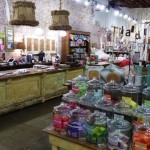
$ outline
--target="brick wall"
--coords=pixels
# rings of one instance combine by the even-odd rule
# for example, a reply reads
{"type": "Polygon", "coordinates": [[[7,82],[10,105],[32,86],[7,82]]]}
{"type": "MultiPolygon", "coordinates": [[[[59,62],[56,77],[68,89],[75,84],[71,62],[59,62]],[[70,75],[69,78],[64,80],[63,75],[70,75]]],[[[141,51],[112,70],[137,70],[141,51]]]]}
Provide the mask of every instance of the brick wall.
{"type": "MultiPolygon", "coordinates": [[[[70,13],[69,19],[70,23],[71,27],[72,25],[73,30],[84,31],[92,32],[91,33],[91,42],[93,42],[99,44],[100,38],[100,36],[105,34],[105,29],[101,27],[99,23],[94,20],[92,9],[90,7],[86,7],[83,5],[81,5],[72,0],[63,0],[63,3],[62,8],[68,10],[70,13]]],[[[51,20],[51,16],[50,11],[52,10],[59,9],[59,0],[32,0],[32,2],[34,2],[36,6],[36,20],[40,21],[39,22],[39,27],[43,29],[44,31],[44,36],[49,31],[48,27],[50,24],[51,20]]],[[[0,32],[4,32],[5,28],[5,26],[9,26],[9,24],[7,20],[6,11],[6,7],[5,0],[3,0],[2,2],[1,0],[0,11],[0,32]]],[[[33,34],[34,34],[35,28],[33,27],[26,27],[18,26],[20,27],[12,26],[14,29],[15,34],[19,33],[20,35],[33,34]]],[[[59,36],[58,38],[58,49],[57,47],[58,53],[61,53],[61,40],[59,36]]],[[[8,2],[10,9],[12,15],[12,1],[14,0],[8,0],[8,2]]],[[[13,52],[7,52],[3,51],[6,53],[8,59],[11,55],[15,55],[15,53],[13,52]]],[[[3,52],[0,52],[0,56],[1,54],[3,52]]]]}

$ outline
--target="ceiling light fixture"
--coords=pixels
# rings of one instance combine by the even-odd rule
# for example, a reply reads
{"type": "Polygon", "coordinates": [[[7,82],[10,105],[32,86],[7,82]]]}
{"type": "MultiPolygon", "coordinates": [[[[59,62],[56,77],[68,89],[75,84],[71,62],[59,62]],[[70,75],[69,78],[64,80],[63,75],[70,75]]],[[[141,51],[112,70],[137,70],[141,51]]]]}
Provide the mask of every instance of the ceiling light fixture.
{"type": "Polygon", "coordinates": [[[126,13],[124,16],[124,19],[127,19],[128,17],[128,15],[126,13]]]}
{"type": "Polygon", "coordinates": [[[89,6],[90,4],[90,0],[88,0],[84,2],[85,6],[89,6]]]}
{"type": "Polygon", "coordinates": [[[50,30],[65,30],[63,31],[71,30],[72,28],[69,24],[69,20],[68,16],[71,14],[66,10],[62,10],[61,8],[62,2],[62,0],[60,0],[60,3],[59,10],[57,10],[51,11],[52,18],[51,25],[49,27],[50,30]]]}
{"type": "Polygon", "coordinates": [[[40,23],[36,20],[35,19],[35,12],[36,6],[35,8],[35,3],[34,3],[30,1],[17,1],[13,3],[13,19],[11,19],[9,23],[12,25],[16,25],[20,26],[18,25],[31,26],[38,26],[39,24],[40,23]]]}
{"type": "Polygon", "coordinates": [[[100,10],[104,10],[105,8],[105,6],[104,5],[100,5],[100,10]]]}
{"type": "Polygon", "coordinates": [[[115,10],[114,13],[115,16],[119,16],[119,11],[117,10],[115,10]]]}

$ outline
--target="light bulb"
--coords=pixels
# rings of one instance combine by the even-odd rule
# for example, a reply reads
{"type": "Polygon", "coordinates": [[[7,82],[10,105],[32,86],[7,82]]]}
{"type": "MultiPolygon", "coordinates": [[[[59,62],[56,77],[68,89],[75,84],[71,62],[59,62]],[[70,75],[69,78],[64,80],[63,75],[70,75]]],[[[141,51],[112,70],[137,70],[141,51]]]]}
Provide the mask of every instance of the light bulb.
{"type": "Polygon", "coordinates": [[[60,31],[59,34],[62,38],[63,37],[67,35],[66,31],[60,31]]]}
{"type": "Polygon", "coordinates": [[[122,17],[124,15],[121,13],[120,12],[119,17],[122,17]]]}
{"type": "Polygon", "coordinates": [[[90,2],[88,1],[86,1],[84,2],[85,6],[89,6],[90,2]]]}
{"type": "Polygon", "coordinates": [[[131,21],[131,17],[128,17],[128,21],[131,21]]]}
{"type": "Polygon", "coordinates": [[[114,13],[115,16],[118,16],[119,15],[119,11],[117,9],[114,13]]]}
{"type": "Polygon", "coordinates": [[[98,3],[96,6],[97,9],[100,9],[100,5],[98,3]]]}
{"type": "Polygon", "coordinates": [[[124,16],[124,19],[127,19],[128,17],[128,15],[126,13],[124,16]]]}
{"type": "Polygon", "coordinates": [[[104,11],[107,13],[110,11],[107,9],[104,11]]]}
{"type": "Polygon", "coordinates": [[[100,5],[100,10],[104,10],[105,8],[105,6],[104,5],[100,5]]]}

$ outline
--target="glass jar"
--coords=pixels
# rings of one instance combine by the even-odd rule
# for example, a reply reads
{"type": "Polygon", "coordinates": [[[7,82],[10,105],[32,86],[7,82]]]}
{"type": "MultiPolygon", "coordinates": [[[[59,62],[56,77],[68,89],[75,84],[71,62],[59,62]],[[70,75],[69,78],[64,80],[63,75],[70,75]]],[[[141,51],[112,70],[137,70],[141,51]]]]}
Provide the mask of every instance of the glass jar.
{"type": "Polygon", "coordinates": [[[133,146],[132,144],[133,150],[150,150],[150,127],[145,125],[138,125],[140,126],[136,126],[133,132],[133,146]]]}
{"type": "Polygon", "coordinates": [[[142,122],[149,122],[150,124],[150,109],[145,105],[141,105],[143,106],[139,106],[135,111],[134,116],[137,117],[137,121],[142,122]]]}
{"type": "Polygon", "coordinates": [[[77,78],[72,79],[72,83],[74,84],[81,83],[87,83],[88,81],[88,79],[86,75],[80,75],[76,77],[77,78]]]}
{"type": "Polygon", "coordinates": [[[79,101],[79,96],[76,94],[71,90],[68,92],[69,93],[63,94],[62,100],[67,102],[72,103],[72,102],[75,103],[73,102],[78,103],[79,101]]]}
{"type": "Polygon", "coordinates": [[[96,77],[93,77],[93,79],[87,82],[88,86],[88,90],[92,90],[96,91],[100,89],[102,89],[103,83],[99,80],[96,79],[96,77]]]}
{"type": "Polygon", "coordinates": [[[119,101],[121,102],[115,104],[113,110],[115,112],[116,112],[129,115],[132,116],[134,111],[133,107],[127,104],[123,101],[119,101]]]}
{"type": "Polygon", "coordinates": [[[118,150],[122,149],[123,150],[127,150],[129,149],[131,133],[131,124],[127,121],[122,118],[124,117],[116,117],[113,119],[108,121],[107,125],[108,129],[108,148],[111,150],[118,150]]]}
{"type": "Polygon", "coordinates": [[[150,87],[148,87],[144,89],[142,93],[142,98],[143,104],[144,104],[148,106],[150,109],[150,87]]]}
{"type": "Polygon", "coordinates": [[[119,102],[121,99],[120,85],[116,83],[116,82],[112,80],[112,81],[109,82],[105,84],[104,85],[103,89],[104,87],[104,96],[108,99],[112,100],[113,103],[119,102]]]}
{"type": "Polygon", "coordinates": [[[95,112],[91,114],[91,115],[87,117],[86,122],[87,120],[86,125],[86,141],[90,143],[95,144],[99,147],[103,148],[106,147],[107,137],[107,129],[106,125],[107,120],[106,118],[106,114],[98,111],[95,111],[95,112]]]}
{"type": "Polygon", "coordinates": [[[76,138],[80,139],[85,140],[85,133],[86,135],[85,128],[85,124],[84,126],[85,122],[85,119],[87,115],[85,110],[81,109],[82,108],[78,108],[76,109],[75,109],[71,111],[70,110],[69,117],[69,121],[67,131],[68,135],[74,138],[76,138]]]}
{"type": "Polygon", "coordinates": [[[62,103],[59,105],[54,107],[53,110],[53,126],[55,130],[59,132],[66,133],[66,130],[68,125],[69,117],[70,107],[65,104],[66,103],[62,103]]]}
{"type": "Polygon", "coordinates": [[[80,103],[81,104],[89,106],[93,106],[95,104],[96,98],[94,96],[94,92],[92,91],[87,91],[83,97],[81,98],[80,103]]]}
{"type": "Polygon", "coordinates": [[[141,91],[140,87],[135,86],[131,83],[128,84],[122,87],[122,100],[126,101],[126,102],[130,104],[128,105],[133,105],[134,108],[136,104],[140,104],[141,103],[140,99],[140,95],[141,91]]]}

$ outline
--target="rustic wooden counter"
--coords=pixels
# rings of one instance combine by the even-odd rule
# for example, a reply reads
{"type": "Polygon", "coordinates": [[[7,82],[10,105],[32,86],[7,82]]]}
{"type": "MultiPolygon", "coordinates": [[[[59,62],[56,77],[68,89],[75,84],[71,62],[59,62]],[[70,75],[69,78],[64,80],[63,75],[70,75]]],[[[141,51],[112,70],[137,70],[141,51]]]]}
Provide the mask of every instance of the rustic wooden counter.
{"type": "Polygon", "coordinates": [[[0,77],[0,114],[4,114],[4,113],[18,109],[41,102],[45,102],[45,101],[61,95],[67,92],[67,89],[68,90],[66,86],[63,86],[66,81],[66,80],[70,80],[74,78],[79,75],[84,73],[84,67],[66,68],[58,69],[54,69],[52,66],[49,70],[45,69],[40,69],[30,68],[26,69],[30,72],[27,73],[17,74],[17,70],[0,71],[1,76],[0,77]],[[6,72],[6,75],[1,75],[6,72]]]}
{"type": "Polygon", "coordinates": [[[66,150],[105,150],[107,149],[102,149],[97,147],[96,145],[87,143],[87,142],[73,138],[70,137],[66,135],[62,135],[52,129],[50,128],[52,127],[48,127],[42,130],[49,135],[49,141],[52,145],[52,150],[59,150],[59,148],[62,148],[66,150]]]}

